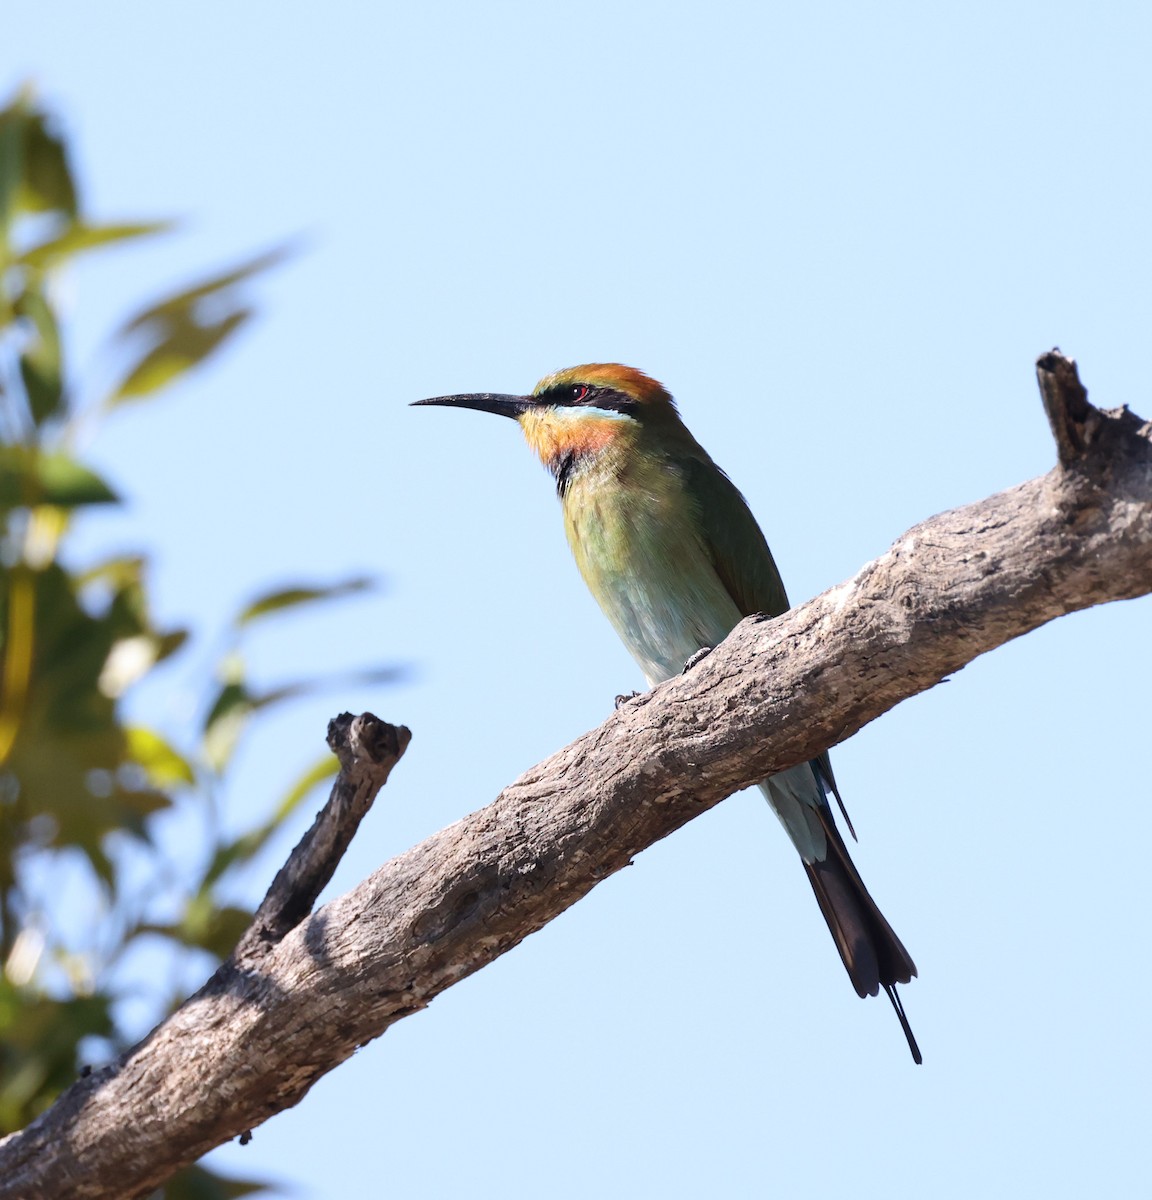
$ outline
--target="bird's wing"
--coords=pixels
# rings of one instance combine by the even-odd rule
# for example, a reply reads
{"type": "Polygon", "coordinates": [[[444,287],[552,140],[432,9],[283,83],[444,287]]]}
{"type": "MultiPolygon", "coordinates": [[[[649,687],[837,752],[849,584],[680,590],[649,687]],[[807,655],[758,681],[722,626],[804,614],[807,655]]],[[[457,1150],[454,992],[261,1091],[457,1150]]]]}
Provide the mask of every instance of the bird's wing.
{"type": "MultiPolygon", "coordinates": [[[[717,573],[743,616],[758,613],[779,616],[790,607],[783,582],[765,538],[741,493],[725,474],[711,461],[693,457],[684,460],[682,468],[688,493],[697,500],[701,532],[717,573]]],[[[828,754],[824,752],[812,760],[822,792],[826,789],[834,795],[852,837],[857,837],[839,793],[828,754]]]]}
{"type": "Polygon", "coordinates": [[[697,505],[699,523],[703,539],[719,577],[743,616],[761,612],[775,617],[789,608],[786,591],[766,540],[741,493],[715,464],[692,457],[683,461],[686,489],[697,505]]]}

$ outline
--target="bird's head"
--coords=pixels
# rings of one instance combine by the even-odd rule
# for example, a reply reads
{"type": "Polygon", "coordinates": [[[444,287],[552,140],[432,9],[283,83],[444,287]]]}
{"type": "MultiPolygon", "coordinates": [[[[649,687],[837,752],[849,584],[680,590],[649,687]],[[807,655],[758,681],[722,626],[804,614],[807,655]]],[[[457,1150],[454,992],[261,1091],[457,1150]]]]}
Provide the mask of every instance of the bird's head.
{"type": "Polygon", "coordinates": [[[474,409],[517,419],[532,449],[557,477],[574,463],[587,462],[611,447],[634,447],[645,432],[682,428],[671,395],[656,381],[639,370],[620,364],[588,364],[556,372],[542,379],[530,394],[521,396],[489,393],[478,393],[436,397],[414,402],[418,405],[433,405],[474,409]]]}

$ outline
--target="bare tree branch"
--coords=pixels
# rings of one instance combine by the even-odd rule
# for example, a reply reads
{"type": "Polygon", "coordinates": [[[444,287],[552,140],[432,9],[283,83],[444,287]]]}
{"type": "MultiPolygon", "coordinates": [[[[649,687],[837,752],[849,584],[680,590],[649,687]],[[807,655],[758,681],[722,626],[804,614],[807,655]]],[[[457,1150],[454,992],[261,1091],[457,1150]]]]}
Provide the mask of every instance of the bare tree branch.
{"type": "Polygon", "coordinates": [[[309,915],[320,893],[329,882],[361,822],[412,738],[405,726],[395,727],[367,713],[355,718],[345,712],[329,723],[327,742],[341,765],[328,801],[278,874],[231,957],[235,962],[250,965],[309,915]]]}
{"type": "Polygon", "coordinates": [[[244,938],[248,957],[231,960],[175,1014],[121,1060],[78,1082],[37,1122],[0,1143],[0,1198],[140,1197],[183,1164],[300,1100],[315,1080],[400,1019],[539,929],[638,853],[740,787],[809,758],[852,734],[903,699],[925,690],[985,652],[1068,612],[1152,592],[1152,428],[1124,409],[1104,413],[1090,406],[1072,361],[1055,351],[1040,358],[1037,372],[1062,463],[1048,475],[917,525],[853,578],[777,619],[749,617],[699,667],[622,706],[605,723],[523,775],[488,805],[382,866],[363,883],[274,939],[315,896],[315,882],[300,885],[299,902],[270,898],[260,910],[274,941],[252,957],[263,937],[244,938]]]}

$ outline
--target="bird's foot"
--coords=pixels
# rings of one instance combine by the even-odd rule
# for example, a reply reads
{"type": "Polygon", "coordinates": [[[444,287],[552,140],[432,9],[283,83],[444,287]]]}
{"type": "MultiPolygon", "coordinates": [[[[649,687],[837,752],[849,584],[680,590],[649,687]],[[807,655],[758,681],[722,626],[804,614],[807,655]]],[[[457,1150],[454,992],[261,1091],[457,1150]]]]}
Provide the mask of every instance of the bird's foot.
{"type": "Polygon", "coordinates": [[[682,673],[686,673],[691,669],[697,665],[712,652],[712,647],[704,646],[697,651],[685,662],[682,673]]]}
{"type": "Polygon", "coordinates": [[[633,691],[631,693],[619,694],[615,697],[615,708],[618,709],[632,699],[639,696],[641,692],[633,691]]]}

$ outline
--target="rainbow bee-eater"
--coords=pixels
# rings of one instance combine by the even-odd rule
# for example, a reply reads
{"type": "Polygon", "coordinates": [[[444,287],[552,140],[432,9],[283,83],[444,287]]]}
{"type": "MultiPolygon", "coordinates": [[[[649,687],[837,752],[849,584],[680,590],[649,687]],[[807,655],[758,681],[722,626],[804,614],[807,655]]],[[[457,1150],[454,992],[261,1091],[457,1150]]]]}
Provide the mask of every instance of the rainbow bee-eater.
{"type": "MultiPolygon", "coordinates": [[[[718,645],[745,615],[780,615],[790,604],[767,542],[742,495],[685,427],[667,390],[642,372],[619,364],[590,364],[546,376],[528,396],[483,393],[433,397],[416,403],[478,410],[517,419],[530,446],[555,478],[568,540],[584,580],[651,686],[683,671],[704,652],[718,645]]],[[[759,785],[795,846],[853,985],[861,997],[885,991],[893,1005],[916,1063],[922,1060],[895,987],[916,975],[915,964],[865,888],[837,829],[827,796],[831,793],[843,809],[827,753],[769,778],[759,785]]]]}

